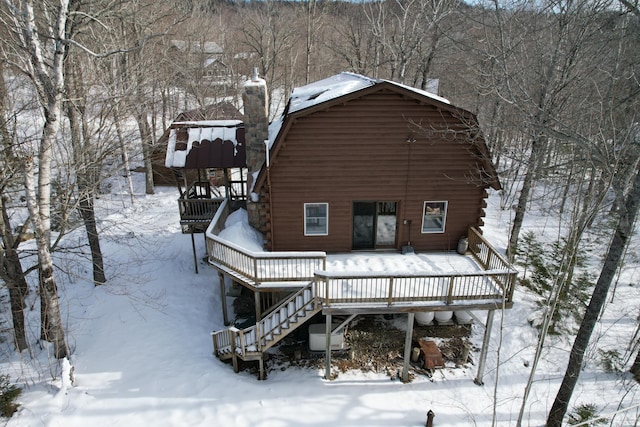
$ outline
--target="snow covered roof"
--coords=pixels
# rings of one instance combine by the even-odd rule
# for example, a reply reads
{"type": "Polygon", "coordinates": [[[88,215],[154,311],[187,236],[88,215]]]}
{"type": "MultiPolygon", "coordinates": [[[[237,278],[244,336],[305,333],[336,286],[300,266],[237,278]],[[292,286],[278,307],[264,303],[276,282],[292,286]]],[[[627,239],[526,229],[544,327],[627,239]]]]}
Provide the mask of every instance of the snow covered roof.
{"type": "Polygon", "coordinates": [[[220,54],[224,53],[223,49],[216,42],[210,41],[206,41],[203,43],[196,41],[174,40],[176,39],[170,41],[171,45],[183,52],[194,53],[216,54],[220,54]]]}
{"type": "MultiPolygon", "coordinates": [[[[452,105],[449,100],[433,93],[388,80],[373,78],[349,72],[342,73],[296,88],[292,92],[288,103],[282,116],[270,123],[268,131],[269,150],[273,149],[282,132],[287,132],[283,127],[290,126],[293,121],[287,120],[293,115],[304,115],[305,111],[321,104],[328,103],[342,97],[379,85],[383,85],[398,88],[405,93],[409,92],[415,94],[417,99],[427,98],[433,100],[435,104],[444,109],[451,110],[454,114],[465,116],[469,115],[471,122],[476,122],[475,117],[472,113],[452,105]]],[[[500,185],[495,169],[491,163],[485,143],[481,141],[477,146],[484,160],[489,182],[493,188],[499,189],[500,185]]],[[[439,82],[435,80],[427,82],[429,88],[435,88],[439,82]]],[[[262,174],[260,178],[256,177],[255,183],[263,179],[262,174]]]]}
{"type": "MultiPolygon", "coordinates": [[[[430,98],[443,103],[451,105],[449,100],[432,93],[395,82],[389,80],[372,78],[358,74],[349,72],[342,72],[342,73],[296,88],[292,91],[287,108],[284,113],[283,117],[272,122],[269,127],[269,135],[270,147],[273,146],[283,124],[284,117],[288,114],[294,113],[363,89],[382,83],[387,83],[412,92],[418,95],[430,98]]],[[[435,87],[432,81],[430,86],[435,87]]]]}
{"type": "Polygon", "coordinates": [[[294,89],[291,95],[288,109],[288,113],[296,112],[316,105],[360,90],[378,84],[385,82],[433,99],[443,103],[450,104],[448,100],[432,93],[387,80],[381,79],[376,79],[349,72],[344,72],[319,81],[300,87],[294,89]]]}
{"type": "Polygon", "coordinates": [[[207,120],[203,121],[194,121],[174,122],[170,130],[167,147],[165,166],[169,168],[199,167],[203,168],[210,167],[241,167],[235,163],[245,163],[244,135],[244,126],[241,120],[207,120]],[[203,149],[197,156],[188,156],[195,147],[203,149]],[[189,161],[190,157],[195,158],[189,161]]]}

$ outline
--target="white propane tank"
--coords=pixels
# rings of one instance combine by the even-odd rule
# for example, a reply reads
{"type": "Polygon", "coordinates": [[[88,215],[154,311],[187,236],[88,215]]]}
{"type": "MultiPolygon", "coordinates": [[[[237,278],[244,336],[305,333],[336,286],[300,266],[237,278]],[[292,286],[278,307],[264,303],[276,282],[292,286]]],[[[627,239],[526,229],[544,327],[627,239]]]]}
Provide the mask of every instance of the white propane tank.
{"type": "Polygon", "coordinates": [[[415,315],[415,320],[418,325],[424,326],[431,325],[434,318],[434,312],[428,311],[426,312],[416,312],[415,315]]]}
{"type": "Polygon", "coordinates": [[[473,319],[469,312],[465,311],[455,311],[455,317],[458,324],[469,324],[473,323],[473,319]]]}
{"type": "Polygon", "coordinates": [[[468,238],[464,237],[461,237],[459,241],[457,247],[457,253],[461,255],[465,255],[468,248],[468,238]]]}
{"type": "Polygon", "coordinates": [[[413,347],[412,350],[410,358],[410,361],[413,363],[417,363],[419,359],[420,353],[420,348],[416,347],[413,347]]]}
{"type": "Polygon", "coordinates": [[[438,323],[443,324],[447,324],[451,322],[452,320],[453,315],[453,311],[439,311],[435,312],[435,319],[438,323]]]}

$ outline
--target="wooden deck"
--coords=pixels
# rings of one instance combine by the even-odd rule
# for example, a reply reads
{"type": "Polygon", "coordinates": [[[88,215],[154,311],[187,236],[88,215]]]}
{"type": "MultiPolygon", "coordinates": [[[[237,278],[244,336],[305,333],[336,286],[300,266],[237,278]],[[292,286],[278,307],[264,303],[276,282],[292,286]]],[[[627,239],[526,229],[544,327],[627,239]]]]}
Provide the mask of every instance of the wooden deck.
{"type": "Polygon", "coordinates": [[[468,256],[480,269],[475,272],[454,271],[440,274],[427,273],[423,274],[417,273],[404,274],[335,272],[327,271],[327,255],[323,252],[253,252],[218,237],[224,220],[226,207],[224,204],[216,214],[206,235],[209,263],[241,284],[254,290],[277,291],[298,289],[313,281],[317,286],[317,297],[321,299],[325,310],[338,305],[370,305],[373,310],[385,303],[387,312],[392,305],[398,307],[400,312],[445,309],[452,305],[461,304],[471,310],[475,304],[481,309],[497,304],[511,306],[516,272],[504,258],[473,228],[469,229],[469,245],[468,256]]]}
{"type": "MultiPolygon", "coordinates": [[[[476,267],[476,271],[435,273],[431,272],[415,272],[401,273],[333,271],[327,268],[327,255],[323,252],[252,252],[218,236],[228,213],[227,202],[222,202],[206,232],[206,238],[209,261],[220,273],[251,289],[258,295],[262,292],[288,292],[290,296],[259,316],[255,325],[241,330],[233,327],[212,333],[214,352],[221,359],[232,358],[237,370],[237,359],[261,361],[264,352],[320,311],[329,318],[333,314],[409,313],[424,311],[463,310],[492,310],[511,307],[517,272],[474,228],[469,228],[467,256],[476,267]]],[[[224,293],[224,284],[221,279],[221,293],[224,293]]]]}

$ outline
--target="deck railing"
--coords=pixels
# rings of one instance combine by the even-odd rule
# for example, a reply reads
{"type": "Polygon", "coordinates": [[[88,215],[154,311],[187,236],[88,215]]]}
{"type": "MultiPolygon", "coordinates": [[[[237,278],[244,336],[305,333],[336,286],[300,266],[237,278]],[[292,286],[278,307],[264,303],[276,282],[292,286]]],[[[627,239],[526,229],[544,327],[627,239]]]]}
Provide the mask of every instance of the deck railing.
{"type": "Polygon", "coordinates": [[[391,307],[395,306],[420,305],[450,305],[457,301],[496,302],[504,297],[504,290],[494,284],[498,282],[506,282],[512,272],[508,270],[490,270],[472,273],[430,274],[408,274],[404,275],[384,273],[335,273],[320,271],[315,273],[318,296],[322,298],[324,306],[329,307],[339,304],[362,304],[391,307]]]}
{"type": "Polygon", "coordinates": [[[492,279],[497,283],[506,294],[506,300],[512,302],[517,273],[513,268],[510,263],[489,244],[475,227],[469,227],[468,234],[468,248],[475,262],[484,270],[501,270],[511,272],[506,276],[497,276],[492,279]]]}
{"type": "Polygon", "coordinates": [[[228,213],[228,208],[225,200],[221,205],[213,219],[206,233],[208,252],[210,262],[221,265],[253,281],[255,285],[266,282],[308,282],[313,280],[315,271],[326,269],[326,253],[322,252],[254,252],[221,238],[217,235],[221,230],[228,213]]]}
{"type": "Polygon", "coordinates": [[[254,325],[242,330],[233,327],[212,333],[215,354],[234,358],[234,368],[237,355],[242,359],[260,357],[262,351],[283,337],[282,329],[291,329],[306,317],[323,308],[340,308],[350,304],[357,305],[368,309],[374,307],[393,308],[398,311],[424,308],[431,305],[434,309],[454,309],[456,302],[464,302],[475,307],[496,305],[496,301],[511,302],[517,273],[505,259],[473,228],[469,229],[469,250],[473,259],[483,271],[463,273],[453,272],[446,274],[391,274],[387,272],[375,273],[334,273],[326,271],[326,256],[324,252],[252,252],[218,236],[229,213],[227,202],[223,201],[206,231],[207,244],[210,262],[236,273],[257,287],[266,282],[310,282],[276,307],[254,325]]]}
{"type": "Polygon", "coordinates": [[[181,223],[190,222],[196,222],[207,223],[211,221],[224,199],[220,198],[211,199],[203,198],[198,199],[184,198],[178,199],[180,217],[181,223]]]}

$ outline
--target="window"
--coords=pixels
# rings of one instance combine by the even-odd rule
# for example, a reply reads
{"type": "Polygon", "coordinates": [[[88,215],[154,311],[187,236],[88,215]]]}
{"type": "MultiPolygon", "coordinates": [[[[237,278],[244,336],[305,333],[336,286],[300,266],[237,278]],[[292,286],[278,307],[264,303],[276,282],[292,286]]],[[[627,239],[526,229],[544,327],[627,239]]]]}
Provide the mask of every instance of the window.
{"type": "Polygon", "coordinates": [[[328,235],[328,203],[304,203],[304,236],[315,236],[328,235]]]}
{"type": "Polygon", "coordinates": [[[427,201],[424,202],[422,226],[422,233],[440,233],[444,232],[448,201],[427,201]]]}

